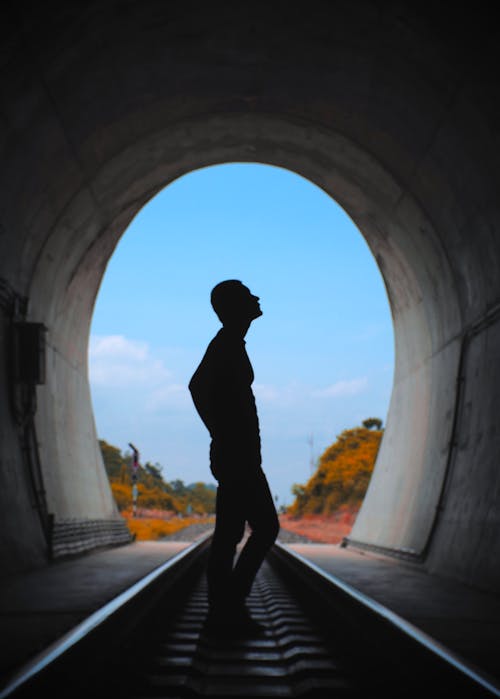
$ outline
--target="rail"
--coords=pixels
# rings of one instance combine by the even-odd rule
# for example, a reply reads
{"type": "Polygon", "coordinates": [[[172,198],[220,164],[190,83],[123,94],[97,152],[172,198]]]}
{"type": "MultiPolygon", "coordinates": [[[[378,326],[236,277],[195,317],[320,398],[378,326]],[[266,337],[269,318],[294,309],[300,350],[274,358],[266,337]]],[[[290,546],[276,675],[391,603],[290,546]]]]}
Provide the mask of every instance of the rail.
{"type": "Polygon", "coordinates": [[[208,608],[204,572],[211,538],[210,534],[155,570],[93,615],[17,673],[0,694],[0,699],[57,695],[72,697],[248,697],[368,697],[433,696],[500,697],[500,688],[494,679],[490,678],[397,615],[281,544],[273,546],[255,581],[248,603],[252,615],[265,626],[265,634],[252,638],[212,638],[203,626],[208,608]]]}

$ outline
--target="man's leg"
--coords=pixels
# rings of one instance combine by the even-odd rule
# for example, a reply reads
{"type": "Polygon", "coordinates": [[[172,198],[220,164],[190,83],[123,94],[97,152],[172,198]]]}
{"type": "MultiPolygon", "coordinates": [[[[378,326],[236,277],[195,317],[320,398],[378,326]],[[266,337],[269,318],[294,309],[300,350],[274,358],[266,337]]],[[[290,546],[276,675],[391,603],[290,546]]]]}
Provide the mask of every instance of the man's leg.
{"type": "Polygon", "coordinates": [[[245,525],[245,511],[241,501],[244,494],[241,490],[230,483],[219,483],[216,499],[216,520],[207,569],[208,597],[211,613],[223,615],[230,612],[230,606],[234,590],[233,581],[233,566],[236,548],[244,533],[245,525]]]}
{"type": "Polygon", "coordinates": [[[242,602],[249,593],[256,575],[268,551],[278,536],[280,526],[274,503],[264,472],[259,468],[256,472],[251,474],[245,487],[245,518],[249,524],[252,532],[240,554],[233,572],[232,579],[233,589],[242,602]]]}

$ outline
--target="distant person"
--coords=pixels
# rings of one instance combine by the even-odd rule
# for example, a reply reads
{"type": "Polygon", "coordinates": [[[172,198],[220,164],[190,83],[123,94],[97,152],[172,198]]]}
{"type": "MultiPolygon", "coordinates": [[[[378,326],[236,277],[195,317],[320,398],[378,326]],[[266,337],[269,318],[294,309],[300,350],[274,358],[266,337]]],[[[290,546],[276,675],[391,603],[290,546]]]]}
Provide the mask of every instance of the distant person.
{"type": "Polygon", "coordinates": [[[216,503],[216,522],[207,569],[209,612],[206,625],[210,631],[225,633],[259,633],[264,629],[250,615],[245,603],[258,570],[279,532],[279,521],[267,480],[261,466],[261,445],[259,424],[252,386],[254,373],[246,351],[244,338],[252,321],[262,315],[258,297],[238,280],[227,280],[216,285],[211,293],[211,304],[223,326],[209,344],[204,356],[188,385],[194,404],[211,437],[210,452],[210,469],[218,483],[216,503]],[[234,560],[238,543],[242,540],[247,522],[251,532],[235,564],[234,560]]]}

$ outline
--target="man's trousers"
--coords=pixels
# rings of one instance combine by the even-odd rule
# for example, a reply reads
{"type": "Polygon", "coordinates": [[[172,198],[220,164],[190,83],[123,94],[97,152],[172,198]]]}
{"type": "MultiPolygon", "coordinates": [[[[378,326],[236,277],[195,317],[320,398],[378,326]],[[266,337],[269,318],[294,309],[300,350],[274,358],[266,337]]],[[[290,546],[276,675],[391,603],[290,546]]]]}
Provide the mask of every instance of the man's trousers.
{"type": "Polygon", "coordinates": [[[279,522],[274,503],[265,474],[259,466],[249,472],[232,474],[228,477],[219,478],[216,502],[216,520],[207,569],[208,593],[210,609],[218,611],[229,610],[233,604],[241,604],[250,591],[255,577],[268,551],[276,539],[279,531],[279,522]],[[251,531],[234,565],[237,547],[244,535],[247,522],[251,531]]]}

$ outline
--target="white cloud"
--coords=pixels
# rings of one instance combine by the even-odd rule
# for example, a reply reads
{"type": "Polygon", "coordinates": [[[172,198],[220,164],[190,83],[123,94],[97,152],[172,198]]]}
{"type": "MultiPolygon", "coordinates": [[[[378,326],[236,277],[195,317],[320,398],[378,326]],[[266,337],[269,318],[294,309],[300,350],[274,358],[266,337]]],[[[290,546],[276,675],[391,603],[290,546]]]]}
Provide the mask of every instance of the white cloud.
{"type": "Polygon", "coordinates": [[[167,384],[158,388],[152,392],[147,403],[147,411],[156,412],[160,411],[164,408],[171,407],[177,407],[192,406],[192,400],[187,386],[180,384],[167,384]]]}
{"type": "Polygon", "coordinates": [[[91,383],[96,386],[105,387],[145,387],[156,386],[169,380],[171,373],[164,365],[162,361],[151,356],[151,352],[147,343],[128,339],[120,334],[110,336],[94,336],[90,338],[89,355],[89,371],[91,383]]]}
{"type": "Polygon", "coordinates": [[[90,340],[90,345],[89,352],[91,358],[110,358],[123,357],[129,359],[144,360],[148,357],[148,343],[130,340],[121,335],[111,335],[109,336],[92,336],[90,340]]]}
{"type": "Polygon", "coordinates": [[[271,406],[285,408],[289,408],[297,405],[301,405],[307,397],[309,391],[308,387],[296,381],[293,381],[285,385],[262,384],[256,383],[252,386],[257,402],[271,406]]]}
{"type": "Polygon", "coordinates": [[[335,383],[328,387],[313,392],[313,395],[317,397],[341,397],[358,395],[366,390],[368,386],[368,379],[365,377],[348,380],[342,380],[335,383]]]}
{"type": "Polygon", "coordinates": [[[261,400],[265,402],[271,402],[276,400],[280,396],[278,389],[274,386],[266,384],[257,384],[257,383],[253,385],[253,390],[257,399],[261,400]]]}
{"type": "Polygon", "coordinates": [[[292,382],[283,386],[277,386],[270,384],[254,384],[253,388],[258,403],[266,404],[270,406],[285,408],[290,408],[294,406],[300,406],[303,408],[311,398],[339,398],[358,395],[363,393],[367,390],[369,383],[367,377],[360,377],[348,380],[341,380],[327,387],[315,390],[308,386],[297,382],[292,382]]]}

